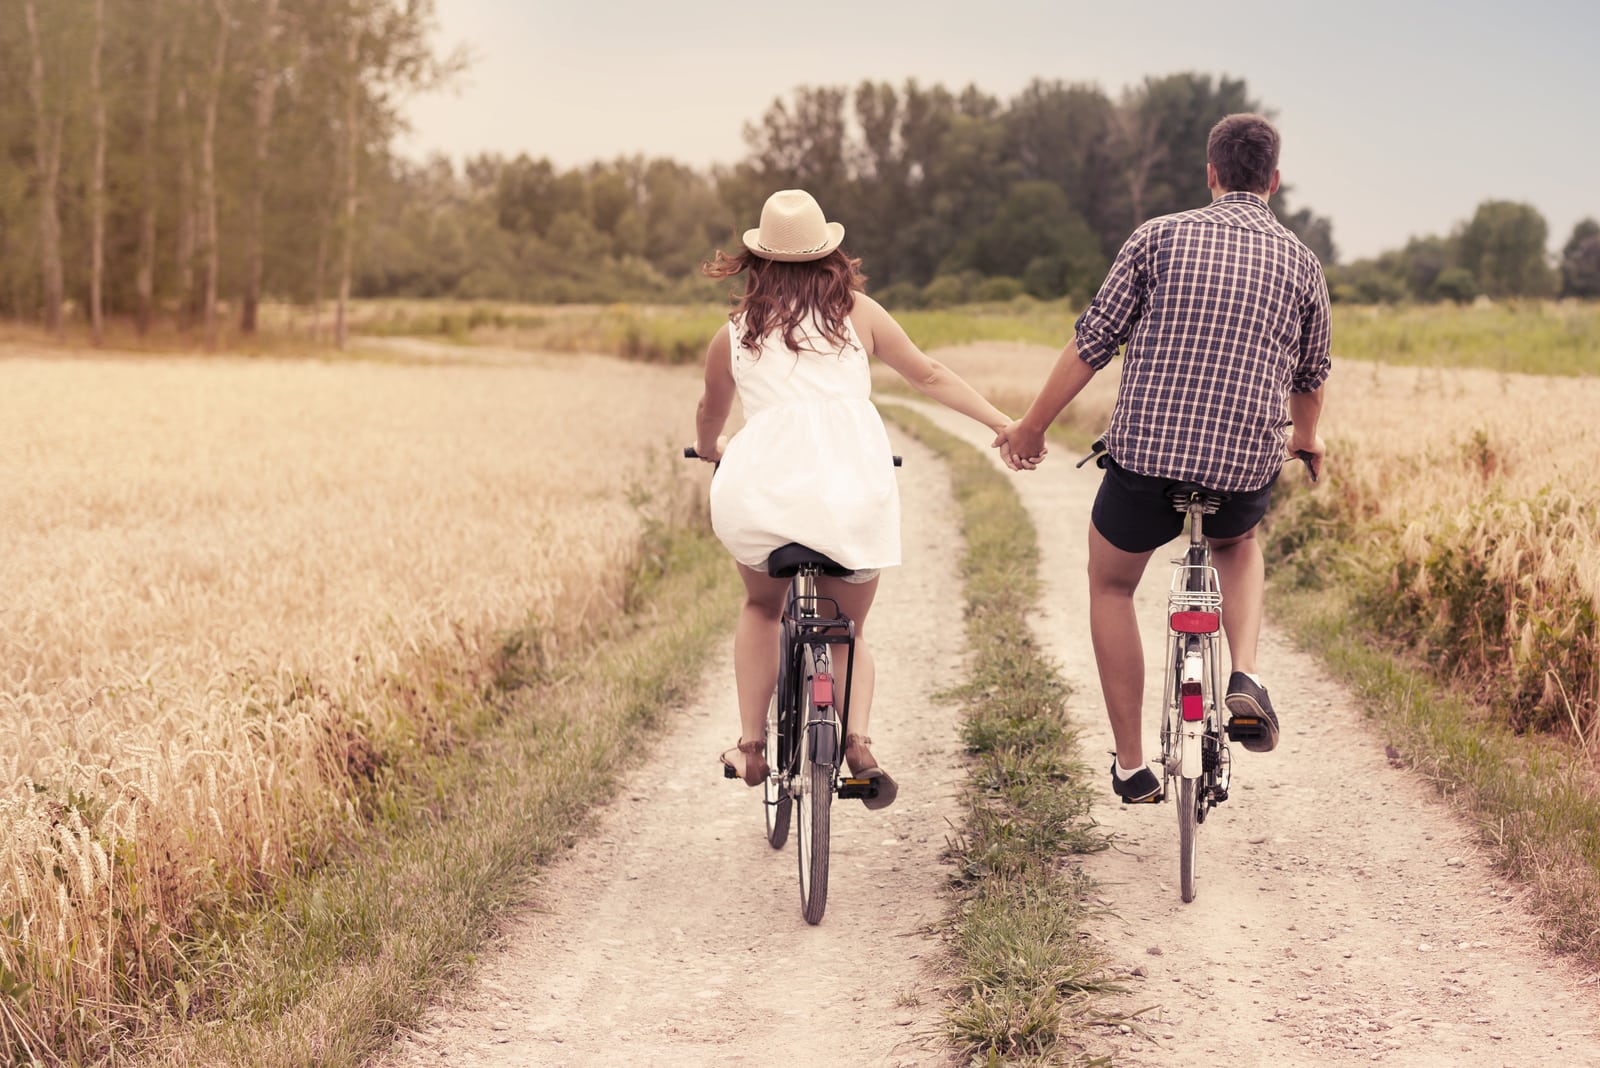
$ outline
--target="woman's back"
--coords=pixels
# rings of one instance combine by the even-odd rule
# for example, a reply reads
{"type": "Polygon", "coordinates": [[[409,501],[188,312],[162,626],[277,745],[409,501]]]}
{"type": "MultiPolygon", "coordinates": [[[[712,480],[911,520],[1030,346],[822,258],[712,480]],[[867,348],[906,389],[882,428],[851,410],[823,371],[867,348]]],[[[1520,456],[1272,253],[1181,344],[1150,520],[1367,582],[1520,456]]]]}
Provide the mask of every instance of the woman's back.
{"type": "Polygon", "coordinates": [[[741,564],[760,569],[772,550],[791,541],[804,544],[855,570],[899,564],[899,504],[887,434],[870,398],[871,376],[866,351],[846,318],[842,343],[828,340],[815,319],[804,320],[793,334],[800,351],[790,349],[780,329],[765,335],[755,351],[740,346],[744,323],[737,316],[730,325],[733,375],[745,414],[746,424],[729,442],[711,487],[712,520],[716,533],[741,564]]]}

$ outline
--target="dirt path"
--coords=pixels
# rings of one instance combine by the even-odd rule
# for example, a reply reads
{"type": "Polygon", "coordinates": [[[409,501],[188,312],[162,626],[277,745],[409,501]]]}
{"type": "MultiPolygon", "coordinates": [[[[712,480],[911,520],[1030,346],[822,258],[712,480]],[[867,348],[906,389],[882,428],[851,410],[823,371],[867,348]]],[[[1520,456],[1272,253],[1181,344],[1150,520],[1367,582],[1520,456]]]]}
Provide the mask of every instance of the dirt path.
{"type": "MultiPolygon", "coordinates": [[[[1128,977],[1124,1011],[1146,1009],[1138,1032],[1106,1038],[1118,1066],[1368,1064],[1416,1066],[1600,1065],[1600,1002],[1595,985],[1543,951],[1515,890],[1476,856],[1466,831],[1415,775],[1388,765],[1384,740],[1365,720],[1353,697],[1271,627],[1270,618],[1261,651],[1262,674],[1284,719],[1284,738],[1273,755],[1235,752],[1234,797],[1202,827],[1196,903],[1182,905],[1177,893],[1176,821],[1172,806],[1112,805],[1108,783],[1094,815],[1115,837],[1115,848],[1086,862],[1105,910],[1093,930],[1128,977]]],[[[1076,691],[1071,703],[1085,729],[1084,751],[1100,780],[1111,744],[1086,629],[1086,524],[1099,473],[1058,452],[1015,483],[1040,533],[1047,593],[1037,629],[1076,691]]],[[[1145,634],[1161,629],[1170,554],[1158,550],[1140,593],[1145,634]]],[[[1152,701],[1162,682],[1160,659],[1147,644],[1146,746],[1155,744],[1152,701]]],[[[988,443],[959,418],[921,405],[941,426],[980,446],[988,443]]]]}
{"type": "Polygon", "coordinates": [[[758,793],[721,778],[714,756],[738,735],[729,643],[718,649],[698,686],[699,700],[669,723],[649,764],[628,774],[625,788],[569,857],[551,867],[530,891],[531,910],[511,920],[471,984],[382,1060],[385,1065],[633,1066],[767,1065],[781,1059],[808,1066],[905,1066],[949,1063],[937,1036],[941,1003],[933,989],[941,943],[927,928],[945,916],[948,865],[941,859],[964,775],[955,708],[930,696],[960,679],[962,650],[956,519],[945,468],[926,449],[893,435],[906,463],[899,476],[904,515],[904,566],[885,575],[870,623],[880,676],[873,725],[876,752],[902,783],[894,806],[871,814],[854,801],[835,805],[829,905],[822,924],[808,928],[800,914],[793,842],[780,854],[765,844],[758,793]]]}

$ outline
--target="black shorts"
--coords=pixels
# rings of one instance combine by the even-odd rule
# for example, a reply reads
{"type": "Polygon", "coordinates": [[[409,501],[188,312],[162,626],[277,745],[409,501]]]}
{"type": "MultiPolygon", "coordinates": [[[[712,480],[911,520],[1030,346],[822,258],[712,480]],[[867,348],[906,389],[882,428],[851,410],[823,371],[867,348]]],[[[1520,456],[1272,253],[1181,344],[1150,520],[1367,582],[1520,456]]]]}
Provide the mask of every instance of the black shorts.
{"type": "MultiPolygon", "coordinates": [[[[1166,489],[1180,480],[1136,474],[1125,470],[1106,457],[1104,477],[1093,506],[1092,521],[1096,530],[1116,548],[1129,553],[1149,553],[1182,533],[1185,515],[1175,509],[1166,496],[1166,489]]],[[[1223,539],[1238,537],[1255,527],[1266,513],[1277,477],[1258,490],[1231,493],[1216,514],[1204,516],[1203,529],[1208,538],[1223,539]]]]}

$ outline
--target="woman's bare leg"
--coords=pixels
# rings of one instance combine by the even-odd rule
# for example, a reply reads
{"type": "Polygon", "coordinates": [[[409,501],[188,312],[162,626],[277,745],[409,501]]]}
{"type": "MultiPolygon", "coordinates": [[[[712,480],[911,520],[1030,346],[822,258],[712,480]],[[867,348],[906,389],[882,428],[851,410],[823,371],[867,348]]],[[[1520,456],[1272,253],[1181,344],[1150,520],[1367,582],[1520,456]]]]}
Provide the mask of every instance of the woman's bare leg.
{"type": "MultiPolygon", "coordinates": [[[[736,629],[734,647],[736,686],[740,714],[741,742],[763,738],[770,701],[777,682],[780,626],[789,580],[775,578],[740,564],[738,570],[747,591],[736,629]]],[[[733,752],[727,756],[742,776],[744,766],[744,753],[733,752]]]]}

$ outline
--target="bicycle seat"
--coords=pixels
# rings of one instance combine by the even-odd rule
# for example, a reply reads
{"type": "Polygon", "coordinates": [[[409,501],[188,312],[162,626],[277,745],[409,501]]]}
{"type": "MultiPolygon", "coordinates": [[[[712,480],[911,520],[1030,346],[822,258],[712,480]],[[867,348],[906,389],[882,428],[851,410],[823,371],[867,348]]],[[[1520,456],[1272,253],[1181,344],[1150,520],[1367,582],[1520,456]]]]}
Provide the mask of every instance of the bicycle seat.
{"type": "Polygon", "coordinates": [[[847,576],[853,573],[852,569],[846,568],[825,555],[798,543],[789,543],[771,552],[767,562],[767,574],[777,578],[792,578],[803,566],[814,565],[824,574],[833,577],[847,576]]]}
{"type": "Polygon", "coordinates": [[[1228,494],[1211,490],[1199,484],[1190,482],[1179,482],[1168,485],[1165,490],[1165,495],[1177,511],[1186,511],[1192,500],[1199,498],[1202,514],[1214,514],[1229,498],[1228,494]]]}

